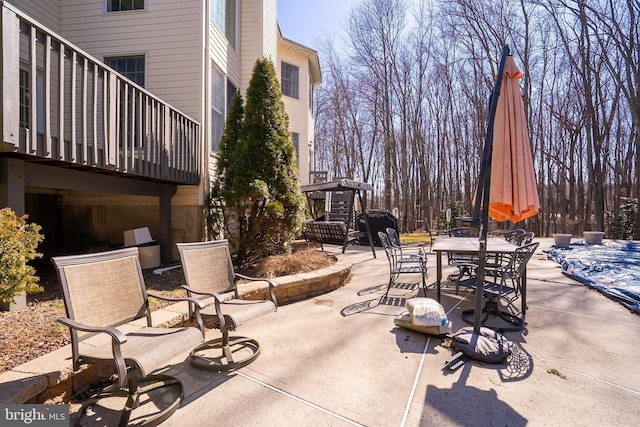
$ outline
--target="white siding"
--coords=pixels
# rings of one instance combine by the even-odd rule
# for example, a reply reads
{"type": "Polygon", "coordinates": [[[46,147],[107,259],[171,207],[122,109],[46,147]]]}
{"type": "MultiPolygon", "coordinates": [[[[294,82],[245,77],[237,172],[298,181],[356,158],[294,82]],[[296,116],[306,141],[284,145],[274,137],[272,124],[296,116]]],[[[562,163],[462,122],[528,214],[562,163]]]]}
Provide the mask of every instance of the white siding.
{"type": "MultiPolygon", "coordinates": [[[[234,50],[229,44],[224,34],[219,29],[213,21],[209,19],[209,48],[211,57],[217,66],[231,81],[237,87],[240,83],[240,56],[238,53],[239,50],[234,50]]],[[[237,46],[239,46],[240,42],[237,42],[237,46]]]]}
{"type": "Polygon", "coordinates": [[[277,59],[277,37],[276,0],[260,0],[258,1],[241,1],[240,7],[241,13],[240,31],[241,51],[241,66],[240,70],[241,78],[240,84],[242,89],[243,96],[251,76],[256,60],[264,57],[269,58],[275,63],[277,59]]]}
{"type": "Polygon", "coordinates": [[[95,0],[80,2],[69,0],[61,0],[61,25],[62,35],[90,53],[100,59],[111,56],[146,55],[146,66],[145,85],[146,89],[197,121],[202,121],[201,102],[202,92],[202,14],[203,2],[195,0],[183,0],[179,2],[167,0],[147,0],[147,9],[143,11],[112,13],[104,13],[104,0],[95,0]]]}
{"type": "Polygon", "coordinates": [[[35,19],[35,20],[49,28],[55,32],[60,34],[60,21],[59,10],[60,12],[59,0],[8,0],[7,3],[15,5],[19,9],[35,19]]]}
{"type": "Polygon", "coordinates": [[[299,99],[292,98],[287,96],[282,96],[289,119],[289,131],[299,134],[299,143],[298,152],[299,156],[298,163],[300,181],[301,185],[309,184],[309,150],[308,143],[314,140],[314,122],[309,105],[309,63],[307,57],[294,52],[281,46],[279,49],[279,56],[277,66],[278,79],[281,75],[281,64],[283,61],[289,64],[299,67],[299,99]]]}
{"type": "Polygon", "coordinates": [[[263,9],[263,56],[270,59],[275,62],[278,56],[278,46],[277,11],[276,0],[264,0],[263,9]]]}

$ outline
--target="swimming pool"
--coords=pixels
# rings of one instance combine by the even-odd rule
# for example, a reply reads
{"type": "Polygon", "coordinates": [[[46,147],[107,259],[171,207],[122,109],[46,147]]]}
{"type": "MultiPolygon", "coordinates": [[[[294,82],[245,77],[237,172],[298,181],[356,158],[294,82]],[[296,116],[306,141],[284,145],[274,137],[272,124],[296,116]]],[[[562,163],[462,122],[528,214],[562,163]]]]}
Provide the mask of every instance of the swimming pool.
{"type": "Polygon", "coordinates": [[[573,243],[569,248],[557,248],[553,246],[547,250],[549,258],[557,262],[561,265],[563,273],[590,287],[595,289],[617,301],[636,313],[640,313],[640,243],[627,241],[607,241],[600,245],[587,245],[582,242],[573,243]]]}

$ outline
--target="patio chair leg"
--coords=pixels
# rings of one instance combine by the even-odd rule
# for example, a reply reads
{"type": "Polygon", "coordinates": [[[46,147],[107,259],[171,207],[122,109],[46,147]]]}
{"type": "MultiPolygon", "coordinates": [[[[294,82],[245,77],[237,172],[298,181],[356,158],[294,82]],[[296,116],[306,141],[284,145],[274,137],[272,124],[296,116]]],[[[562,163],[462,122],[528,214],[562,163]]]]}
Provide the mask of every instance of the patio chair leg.
{"type": "Polygon", "coordinates": [[[381,301],[382,300],[386,298],[387,298],[389,292],[394,282],[390,277],[390,280],[389,280],[385,294],[381,297],[381,301]]]}
{"type": "Polygon", "coordinates": [[[141,426],[150,427],[159,425],[171,416],[180,406],[184,396],[184,392],[182,384],[178,379],[167,375],[150,375],[141,379],[133,377],[129,379],[126,389],[119,389],[116,384],[112,384],[94,395],[89,400],[85,401],[78,412],[75,424],[80,426],[82,417],[86,416],[86,412],[89,407],[93,406],[103,398],[126,397],[126,402],[119,419],[118,424],[119,427],[126,427],[129,423],[132,413],[140,404],[140,395],[154,391],[174,386],[179,393],[178,396],[170,405],[145,419],[141,423],[137,420],[136,425],[141,426]]]}
{"type": "Polygon", "coordinates": [[[426,273],[425,271],[422,275],[422,285],[424,296],[425,297],[427,297],[427,290],[426,281],[425,277],[426,273]]]}
{"type": "Polygon", "coordinates": [[[237,336],[229,336],[229,331],[224,331],[222,337],[207,341],[199,345],[192,350],[189,359],[190,364],[197,368],[217,372],[229,371],[238,369],[247,365],[256,359],[260,353],[260,345],[255,339],[237,336]],[[212,357],[204,353],[207,350],[221,351],[221,356],[212,357]]]}

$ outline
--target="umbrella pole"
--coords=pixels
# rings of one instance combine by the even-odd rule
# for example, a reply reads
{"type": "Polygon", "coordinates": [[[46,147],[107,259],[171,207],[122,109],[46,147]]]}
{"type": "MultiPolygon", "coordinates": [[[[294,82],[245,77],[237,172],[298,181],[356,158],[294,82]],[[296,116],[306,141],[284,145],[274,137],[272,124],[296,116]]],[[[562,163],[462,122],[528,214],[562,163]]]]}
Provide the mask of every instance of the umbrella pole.
{"type": "Polygon", "coordinates": [[[488,215],[491,169],[491,162],[493,143],[493,129],[498,99],[500,94],[502,80],[506,59],[510,52],[509,48],[506,44],[503,48],[502,55],[494,88],[491,96],[487,129],[483,151],[483,155],[476,197],[476,206],[474,206],[474,220],[477,220],[481,209],[481,215],[479,241],[479,257],[476,284],[476,294],[474,318],[474,334],[480,334],[482,318],[483,290],[482,291],[485,276],[486,254],[486,243],[488,227],[488,215]]]}

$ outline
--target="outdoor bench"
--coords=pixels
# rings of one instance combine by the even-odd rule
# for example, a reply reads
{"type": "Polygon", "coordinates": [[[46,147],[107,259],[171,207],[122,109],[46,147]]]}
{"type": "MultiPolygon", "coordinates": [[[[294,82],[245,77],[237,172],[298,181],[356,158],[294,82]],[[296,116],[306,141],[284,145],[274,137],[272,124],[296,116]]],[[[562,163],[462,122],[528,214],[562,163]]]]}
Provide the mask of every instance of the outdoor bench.
{"type": "Polygon", "coordinates": [[[357,243],[358,239],[356,235],[350,234],[344,222],[340,221],[308,221],[303,224],[303,237],[306,241],[320,243],[323,250],[322,244],[331,244],[343,246],[343,254],[347,245],[357,243]]]}

